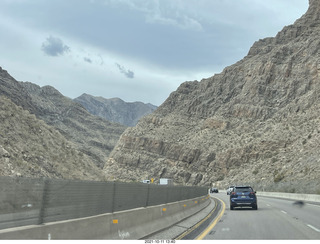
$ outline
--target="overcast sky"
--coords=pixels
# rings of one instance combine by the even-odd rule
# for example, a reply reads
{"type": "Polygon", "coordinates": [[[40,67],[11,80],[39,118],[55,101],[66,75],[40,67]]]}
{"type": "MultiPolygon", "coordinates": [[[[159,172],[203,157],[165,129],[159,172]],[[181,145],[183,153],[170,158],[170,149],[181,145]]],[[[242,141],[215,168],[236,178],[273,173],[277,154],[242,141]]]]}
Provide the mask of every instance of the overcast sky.
{"type": "Polygon", "coordinates": [[[185,81],[201,80],[212,76],[246,56],[253,43],[262,38],[274,36],[285,26],[291,24],[305,13],[308,7],[308,0],[53,0],[0,0],[0,66],[7,71],[18,81],[28,81],[42,86],[51,85],[67,97],[74,98],[84,93],[107,98],[118,97],[127,102],[141,101],[145,103],[151,103],[158,106],[185,81]]]}

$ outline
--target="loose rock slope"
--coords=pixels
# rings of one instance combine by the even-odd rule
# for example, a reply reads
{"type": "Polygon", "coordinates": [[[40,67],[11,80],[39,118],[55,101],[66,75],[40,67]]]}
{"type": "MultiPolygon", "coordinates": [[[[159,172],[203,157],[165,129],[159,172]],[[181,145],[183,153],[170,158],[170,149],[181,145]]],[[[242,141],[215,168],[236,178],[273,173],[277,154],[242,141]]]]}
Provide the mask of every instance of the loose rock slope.
{"type": "Polygon", "coordinates": [[[95,180],[105,180],[104,175],[101,170],[95,165],[89,157],[77,150],[75,145],[67,140],[53,127],[48,125],[41,120],[37,119],[35,115],[12,102],[10,99],[4,96],[0,96],[0,119],[1,123],[0,142],[0,176],[29,177],[37,178],[42,177],[72,179],[95,180]]]}

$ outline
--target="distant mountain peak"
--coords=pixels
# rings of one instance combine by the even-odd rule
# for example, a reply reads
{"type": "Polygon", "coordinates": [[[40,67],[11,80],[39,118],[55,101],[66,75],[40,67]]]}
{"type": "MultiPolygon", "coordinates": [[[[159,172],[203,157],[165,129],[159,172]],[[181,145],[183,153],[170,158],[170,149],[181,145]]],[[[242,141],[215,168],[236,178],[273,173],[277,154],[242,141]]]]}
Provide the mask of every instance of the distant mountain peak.
{"type": "Polygon", "coordinates": [[[119,123],[126,126],[132,126],[136,125],[141,118],[155,111],[157,107],[151,104],[147,104],[140,102],[126,102],[121,99],[116,97],[107,99],[100,96],[93,96],[85,93],[78,97],[73,100],[85,107],[88,111],[94,115],[104,118],[112,122],[119,123]]]}

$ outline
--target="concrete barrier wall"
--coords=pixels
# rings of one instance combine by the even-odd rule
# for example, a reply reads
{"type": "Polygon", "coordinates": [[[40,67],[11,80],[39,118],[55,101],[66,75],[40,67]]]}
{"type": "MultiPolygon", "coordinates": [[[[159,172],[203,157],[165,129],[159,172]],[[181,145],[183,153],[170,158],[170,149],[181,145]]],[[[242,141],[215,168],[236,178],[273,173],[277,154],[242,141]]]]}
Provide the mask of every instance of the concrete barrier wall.
{"type": "Polygon", "coordinates": [[[316,194],[306,194],[292,193],[274,192],[257,192],[257,196],[263,196],[270,197],[283,198],[288,199],[305,201],[312,202],[319,202],[320,204],[320,195],[316,194]]]}
{"type": "Polygon", "coordinates": [[[40,179],[34,178],[16,177],[0,176],[0,229],[12,228],[21,226],[42,224],[71,219],[82,218],[143,207],[155,206],[194,198],[206,195],[208,187],[173,185],[166,185],[146,184],[135,182],[106,182],[42,178],[40,179]]]}
{"type": "Polygon", "coordinates": [[[210,204],[209,195],[197,198],[171,203],[148,207],[122,211],[83,218],[50,223],[40,225],[36,225],[0,230],[0,239],[5,240],[45,240],[49,239],[66,240],[92,240],[96,239],[119,240],[125,239],[132,240],[137,240],[168,227],[192,215],[201,210],[210,204]]]}
{"type": "MultiPolygon", "coordinates": [[[[275,192],[271,192],[257,191],[257,196],[262,196],[279,198],[297,200],[312,202],[315,202],[320,203],[320,195],[316,194],[307,194],[293,193],[275,192]]],[[[219,190],[219,192],[226,193],[226,190],[219,190]]]]}

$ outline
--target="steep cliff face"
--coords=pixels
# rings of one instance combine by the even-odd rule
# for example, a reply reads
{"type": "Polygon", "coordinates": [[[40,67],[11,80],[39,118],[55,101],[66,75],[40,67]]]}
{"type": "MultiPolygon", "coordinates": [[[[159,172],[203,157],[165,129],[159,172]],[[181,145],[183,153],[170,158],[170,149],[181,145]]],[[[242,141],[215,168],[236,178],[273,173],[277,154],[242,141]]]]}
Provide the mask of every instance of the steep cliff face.
{"type": "Polygon", "coordinates": [[[176,183],[225,186],[229,184],[249,183],[258,187],[271,188],[279,187],[288,191],[297,191],[320,192],[320,150],[320,130],[318,126],[320,118],[320,76],[320,1],[310,1],[309,11],[292,25],[284,27],[276,36],[255,42],[249,51],[247,56],[233,65],[225,68],[222,73],[201,81],[185,82],[152,114],[141,120],[135,127],[127,129],[120,139],[105,167],[106,174],[111,178],[117,175],[122,179],[131,180],[166,177],[173,178],[176,183]]]}

